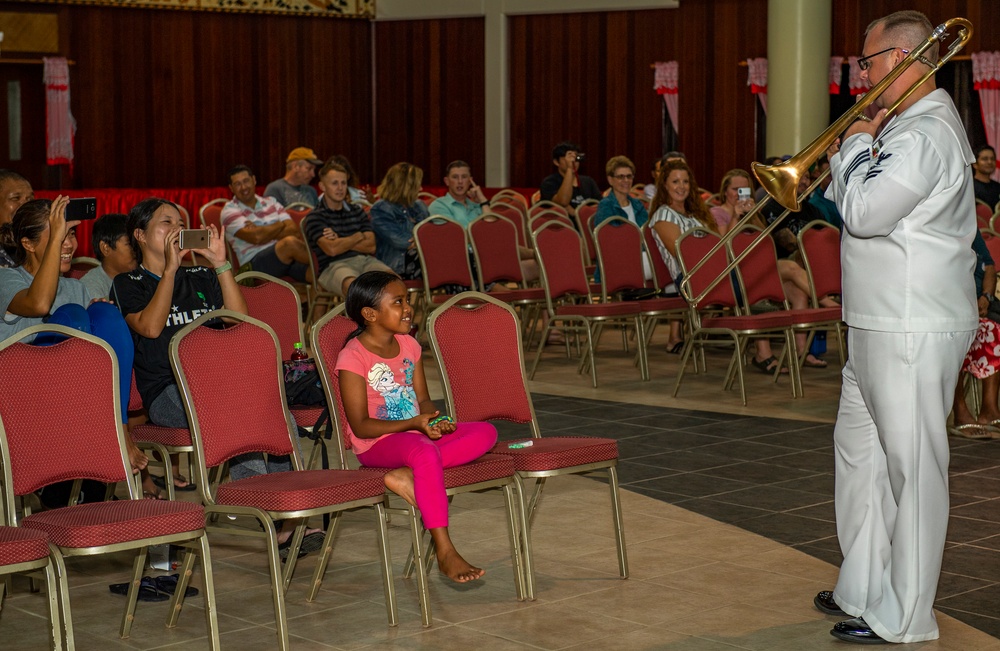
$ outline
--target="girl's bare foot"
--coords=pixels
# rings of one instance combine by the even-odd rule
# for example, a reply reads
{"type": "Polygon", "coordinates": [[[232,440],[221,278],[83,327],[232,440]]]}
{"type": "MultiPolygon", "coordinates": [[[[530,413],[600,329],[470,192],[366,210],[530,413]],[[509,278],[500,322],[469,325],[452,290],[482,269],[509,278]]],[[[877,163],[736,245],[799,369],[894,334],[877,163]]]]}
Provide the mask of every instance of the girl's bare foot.
{"type": "Polygon", "coordinates": [[[416,506],[414,488],[414,481],[412,469],[408,467],[402,467],[391,471],[384,476],[384,482],[387,488],[401,497],[412,506],[416,506]]]}
{"type": "Polygon", "coordinates": [[[485,570],[471,565],[461,557],[457,551],[453,547],[446,550],[439,550],[437,556],[438,566],[441,572],[454,581],[460,583],[472,581],[480,578],[485,574],[485,570]]]}

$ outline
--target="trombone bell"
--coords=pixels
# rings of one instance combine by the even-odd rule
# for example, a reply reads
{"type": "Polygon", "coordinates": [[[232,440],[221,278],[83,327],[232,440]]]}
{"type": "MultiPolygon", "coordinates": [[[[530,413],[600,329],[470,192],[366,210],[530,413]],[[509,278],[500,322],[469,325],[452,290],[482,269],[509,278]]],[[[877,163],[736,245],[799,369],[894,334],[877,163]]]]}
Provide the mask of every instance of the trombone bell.
{"type": "Polygon", "coordinates": [[[768,166],[758,162],[752,163],[752,170],[758,181],[768,194],[784,207],[793,212],[797,212],[799,207],[798,184],[803,175],[808,169],[801,169],[796,163],[796,158],[791,159],[780,165],[768,166]]]}

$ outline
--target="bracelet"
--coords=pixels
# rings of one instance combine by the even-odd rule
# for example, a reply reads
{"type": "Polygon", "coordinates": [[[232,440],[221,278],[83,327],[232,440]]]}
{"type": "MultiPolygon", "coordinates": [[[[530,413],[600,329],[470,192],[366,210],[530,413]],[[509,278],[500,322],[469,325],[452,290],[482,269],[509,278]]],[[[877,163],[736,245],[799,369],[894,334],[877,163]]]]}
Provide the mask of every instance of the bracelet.
{"type": "Polygon", "coordinates": [[[481,207],[490,205],[490,202],[488,201],[484,201],[479,204],[480,206],[481,207]]]}
{"type": "Polygon", "coordinates": [[[233,269],[231,262],[227,260],[224,265],[223,265],[214,269],[217,276],[220,276],[226,272],[233,269]]]}

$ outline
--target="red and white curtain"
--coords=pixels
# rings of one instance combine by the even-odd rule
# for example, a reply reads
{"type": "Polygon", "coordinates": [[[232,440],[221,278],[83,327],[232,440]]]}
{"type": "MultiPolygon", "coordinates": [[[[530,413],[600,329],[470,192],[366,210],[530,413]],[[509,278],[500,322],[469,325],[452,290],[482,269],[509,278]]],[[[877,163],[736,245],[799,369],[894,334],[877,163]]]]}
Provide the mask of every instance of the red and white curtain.
{"type": "Polygon", "coordinates": [[[749,72],[748,77],[748,86],[750,86],[751,92],[756,95],[766,116],[767,110],[767,58],[752,58],[747,60],[747,64],[749,72]]]}
{"type": "MultiPolygon", "coordinates": [[[[974,88],[979,92],[981,111],[987,141],[992,147],[997,147],[998,135],[1000,135],[1000,52],[981,52],[972,54],[974,88]]],[[[1000,170],[996,170],[992,176],[995,180],[1000,179],[1000,170]]]]}
{"type": "Polygon", "coordinates": [[[673,61],[655,63],[654,90],[663,98],[674,132],[679,134],[678,127],[678,61],[673,61]]]}
{"type": "Polygon", "coordinates": [[[74,155],[74,142],[76,123],[70,109],[69,69],[67,61],[64,57],[45,57],[44,62],[44,74],[43,79],[46,91],[46,148],[48,165],[68,164],[72,175],[74,155]]]}

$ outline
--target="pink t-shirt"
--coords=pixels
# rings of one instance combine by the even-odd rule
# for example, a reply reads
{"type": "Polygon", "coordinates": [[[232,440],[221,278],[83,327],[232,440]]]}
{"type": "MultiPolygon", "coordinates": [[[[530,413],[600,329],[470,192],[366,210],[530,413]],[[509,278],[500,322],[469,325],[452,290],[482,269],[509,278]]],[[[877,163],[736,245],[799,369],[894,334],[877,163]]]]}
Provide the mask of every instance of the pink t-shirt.
{"type": "MultiPolygon", "coordinates": [[[[391,359],[385,359],[370,352],[355,338],[350,340],[338,356],[335,371],[345,370],[361,376],[367,382],[367,400],[369,417],[381,420],[405,420],[419,415],[419,404],[413,386],[413,374],[421,354],[420,344],[410,335],[395,334],[400,350],[399,354],[391,359]]],[[[377,438],[359,438],[355,436],[348,423],[344,423],[348,430],[352,446],[356,454],[364,453],[389,433],[377,438]]]]}

